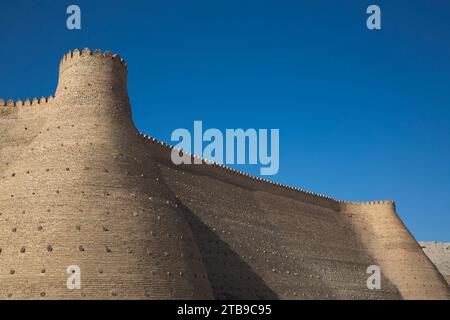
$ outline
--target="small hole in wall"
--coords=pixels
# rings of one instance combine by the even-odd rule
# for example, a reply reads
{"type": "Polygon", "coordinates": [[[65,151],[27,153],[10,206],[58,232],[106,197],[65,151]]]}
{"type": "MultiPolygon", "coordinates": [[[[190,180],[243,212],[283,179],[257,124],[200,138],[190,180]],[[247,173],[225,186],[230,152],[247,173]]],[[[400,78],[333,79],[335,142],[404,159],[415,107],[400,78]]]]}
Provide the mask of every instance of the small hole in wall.
{"type": "Polygon", "coordinates": [[[46,269],[44,267],[42,270],[41,268],[41,272],[43,275],[46,271],[46,269]]]}
{"type": "Polygon", "coordinates": [[[15,274],[15,270],[13,269],[11,269],[10,272],[11,275],[14,275],[15,274]]]}
{"type": "Polygon", "coordinates": [[[50,252],[54,251],[53,250],[52,244],[51,246],[50,243],[47,247],[47,251],[50,252]]]}
{"type": "Polygon", "coordinates": [[[21,253],[25,253],[26,252],[26,248],[24,247],[23,246],[20,250],[21,253]]]}
{"type": "Polygon", "coordinates": [[[84,248],[81,244],[79,247],[79,251],[83,252],[84,251],[86,250],[84,248]]]}
{"type": "Polygon", "coordinates": [[[45,292],[41,292],[40,295],[41,297],[45,297],[46,295],[46,293],[45,292]]]}
{"type": "Polygon", "coordinates": [[[44,228],[42,226],[38,226],[37,230],[40,231],[44,228]]]}
{"type": "Polygon", "coordinates": [[[111,252],[111,249],[110,248],[106,246],[105,249],[106,252],[109,253],[111,252]]]}

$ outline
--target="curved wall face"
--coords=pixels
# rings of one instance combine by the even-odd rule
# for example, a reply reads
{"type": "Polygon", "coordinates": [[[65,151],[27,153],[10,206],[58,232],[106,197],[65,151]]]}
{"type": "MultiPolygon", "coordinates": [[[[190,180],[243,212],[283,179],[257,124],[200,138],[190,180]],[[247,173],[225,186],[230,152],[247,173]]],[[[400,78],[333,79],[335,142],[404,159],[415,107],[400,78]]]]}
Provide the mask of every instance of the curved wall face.
{"type": "Polygon", "coordinates": [[[124,60],[117,55],[112,55],[106,52],[102,55],[98,50],[92,53],[86,48],[81,52],[76,50],[64,56],[60,63],[58,84],[56,91],[56,95],[59,101],[65,101],[72,106],[87,103],[94,105],[98,104],[105,106],[105,102],[110,101],[114,101],[116,105],[108,105],[108,112],[129,112],[131,108],[122,108],[117,103],[128,103],[127,80],[127,68],[124,60]]]}
{"type": "Polygon", "coordinates": [[[450,299],[450,293],[448,285],[436,268],[425,255],[416,241],[397,215],[394,203],[389,202],[381,203],[359,203],[342,205],[342,212],[350,217],[351,222],[361,239],[369,254],[374,257],[382,272],[398,288],[405,299],[450,299]]]}
{"type": "MultiPolygon", "coordinates": [[[[3,154],[15,148],[19,149],[7,165],[2,163],[0,202],[0,298],[52,299],[69,298],[104,299],[112,298],[129,299],[160,298],[211,298],[212,294],[205,268],[189,227],[177,206],[176,201],[160,182],[159,169],[148,154],[132,123],[126,90],[126,76],[126,67],[119,60],[100,55],[90,55],[85,51],[83,57],[76,54],[65,57],[61,65],[61,76],[55,100],[45,106],[18,106],[18,122],[9,125],[8,138],[2,141],[2,160],[9,158],[3,154]],[[81,290],[70,290],[65,286],[69,275],[65,270],[73,264],[81,268],[81,290]],[[46,119],[35,126],[31,120],[26,131],[23,124],[35,115],[34,108],[40,108],[40,116],[46,119]]],[[[2,124],[8,120],[2,118],[2,124]]]]}
{"type": "Polygon", "coordinates": [[[180,199],[204,260],[214,294],[218,298],[252,299],[267,298],[294,299],[400,299],[401,295],[388,279],[383,278],[384,290],[368,290],[366,283],[369,276],[366,272],[368,266],[375,264],[373,256],[369,255],[345,215],[341,214],[335,201],[315,197],[254,181],[248,178],[205,165],[175,166],[170,163],[168,150],[152,143],[149,147],[149,153],[157,155],[165,182],[180,199]]]}
{"type": "Polygon", "coordinates": [[[219,297],[250,298],[273,297],[293,299],[450,299],[450,291],[443,278],[423,253],[418,244],[398,217],[393,202],[342,203],[328,198],[296,191],[288,187],[262,182],[224,168],[207,165],[174,166],[170,161],[170,148],[157,143],[149,143],[149,150],[157,159],[166,182],[184,205],[197,242],[203,256],[214,294],[219,297]],[[373,265],[379,266],[381,273],[381,290],[371,290],[367,288],[368,273],[367,268],[373,265]]]}
{"type": "Polygon", "coordinates": [[[227,169],[208,165],[174,166],[170,160],[170,148],[158,143],[151,143],[138,134],[131,119],[127,87],[127,68],[119,56],[75,50],[64,57],[60,65],[60,76],[55,97],[12,102],[0,100],[0,299],[143,299],[147,298],[338,299],[449,298],[448,288],[396,215],[391,204],[344,204],[327,197],[261,181],[227,169]],[[382,290],[367,290],[367,266],[378,264],[382,271],[382,290]],[[66,288],[68,266],[79,266],[81,273],[81,290],[66,288]]]}

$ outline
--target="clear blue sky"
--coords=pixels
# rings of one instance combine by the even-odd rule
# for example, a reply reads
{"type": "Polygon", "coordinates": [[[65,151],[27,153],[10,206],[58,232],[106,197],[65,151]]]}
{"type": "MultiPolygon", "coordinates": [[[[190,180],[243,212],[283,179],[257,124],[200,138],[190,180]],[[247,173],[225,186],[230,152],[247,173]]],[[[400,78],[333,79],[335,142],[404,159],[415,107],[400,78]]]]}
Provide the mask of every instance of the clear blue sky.
{"type": "MultiPolygon", "coordinates": [[[[0,1],[1,20],[0,25],[0,97],[15,99],[53,94],[56,86],[58,63],[62,55],[71,49],[84,47],[107,49],[124,57],[129,65],[129,90],[135,122],[140,130],[169,143],[171,131],[177,128],[192,128],[193,120],[202,120],[206,128],[280,128],[280,171],[272,180],[347,200],[395,199],[400,216],[418,240],[450,241],[450,4],[449,0],[369,1],[266,1],[222,0],[98,1],[17,1],[0,1]],[[366,9],[369,4],[378,4],[382,11],[382,31],[370,31],[365,27],[366,9]],[[82,9],[82,31],[66,30],[66,7],[77,3],[82,9]]],[[[256,167],[240,167],[250,173],[259,174],[256,167]]]]}

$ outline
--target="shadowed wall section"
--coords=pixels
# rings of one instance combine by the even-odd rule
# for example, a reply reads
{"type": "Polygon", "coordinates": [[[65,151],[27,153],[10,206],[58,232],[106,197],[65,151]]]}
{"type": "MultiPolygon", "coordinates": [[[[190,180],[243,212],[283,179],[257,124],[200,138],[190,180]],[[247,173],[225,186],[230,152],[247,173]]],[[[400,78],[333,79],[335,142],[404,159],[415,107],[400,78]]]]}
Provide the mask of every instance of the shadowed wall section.
{"type": "Polygon", "coordinates": [[[223,299],[360,299],[449,298],[449,288],[396,215],[392,204],[346,204],[324,196],[273,183],[218,165],[174,166],[170,160],[171,147],[137,133],[132,121],[127,89],[127,68],[120,56],[86,50],[66,54],[61,62],[57,89],[54,97],[0,102],[0,299],[148,299],[152,298],[223,299]],[[381,266],[382,290],[368,290],[366,268],[373,263],[381,266]],[[72,264],[81,268],[81,290],[66,289],[67,269],[72,264]]]}
{"type": "Polygon", "coordinates": [[[161,170],[166,182],[187,209],[195,222],[193,231],[203,256],[213,290],[218,297],[252,298],[267,298],[275,296],[284,299],[401,299],[398,289],[384,277],[382,290],[368,290],[366,286],[367,275],[366,270],[369,265],[375,264],[373,258],[367,252],[346,216],[341,214],[336,202],[324,198],[313,204],[315,196],[306,195],[295,191],[281,190],[277,187],[250,180],[248,177],[242,176],[206,165],[176,167],[170,164],[167,149],[153,143],[150,148],[152,154],[159,155],[161,170]],[[247,268],[235,268],[230,262],[229,256],[237,256],[241,262],[246,264],[247,268]],[[248,268],[259,278],[257,282],[266,284],[257,288],[247,274],[248,268]],[[228,245],[223,249],[223,242],[228,245]]]}

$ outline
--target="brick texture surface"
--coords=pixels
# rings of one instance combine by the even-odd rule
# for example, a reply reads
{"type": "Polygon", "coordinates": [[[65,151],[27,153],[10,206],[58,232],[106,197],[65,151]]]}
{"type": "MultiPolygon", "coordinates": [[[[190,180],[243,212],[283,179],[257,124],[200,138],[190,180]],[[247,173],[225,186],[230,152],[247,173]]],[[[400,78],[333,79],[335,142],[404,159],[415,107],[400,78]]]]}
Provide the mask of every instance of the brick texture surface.
{"type": "Polygon", "coordinates": [[[170,162],[171,147],[139,133],[133,124],[127,89],[127,66],[119,56],[86,49],[72,51],[61,60],[56,96],[14,101],[0,99],[0,299],[210,299],[217,298],[256,299],[354,299],[449,298],[449,288],[442,276],[424,254],[397,215],[393,202],[348,203],[256,178],[216,164],[185,165],[177,166],[170,162]],[[380,265],[382,273],[382,290],[367,290],[367,266],[380,265]],[[67,266],[78,265],[81,271],[81,289],[69,290],[66,286],[67,266]]]}

